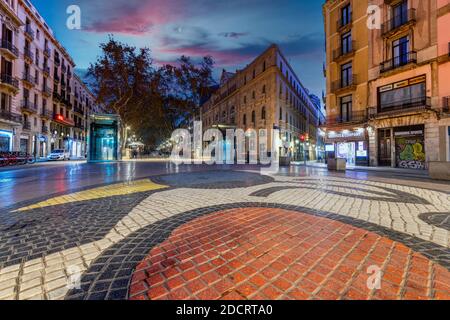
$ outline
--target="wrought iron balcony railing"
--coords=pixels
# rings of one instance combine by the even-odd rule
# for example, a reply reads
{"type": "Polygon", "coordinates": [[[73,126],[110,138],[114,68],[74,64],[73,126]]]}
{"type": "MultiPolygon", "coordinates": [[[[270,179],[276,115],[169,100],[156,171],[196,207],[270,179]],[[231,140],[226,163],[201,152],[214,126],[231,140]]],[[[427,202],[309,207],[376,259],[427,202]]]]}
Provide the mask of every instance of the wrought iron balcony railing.
{"type": "Polygon", "coordinates": [[[393,58],[383,62],[380,66],[380,72],[382,73],[390,71],[401,67],[412,63],[417,63],[417,52],[413,51],[411,51],[393,58]]]}
{"type": "Polygon", "coordinates": [[[0,110],[0,117],[1,119],[17,123],[21,123],[22,121],[22,116],[21,114],[17,114],[9,111],[4,110],[0,110]]]}
{"type": "Polygon", "coordinates": [[[2,39],[1,42],[1,48],[5,49],[11,52],[14,56],[18,57],[19,55],[19,51],[17,47],[15,46],[10,42],[6,40],[2,39]]]}
{"type": "Polygon", "coordinates": [[[355,41],[351,41],[346,44],[348,45],[344,45],[333,51],[333,60],[335,60],[348,55],[354,53],[356,48],[356,43],[355,41]]]}
{"type": "Polygon", "coordinates": [[[36,78],[32,76],[29,72],[24,72],[23,75],[22,80],[30,84],[35,85],[36,83],[36,78]]]}
{"type": "Polygon", "coordinates": [[[415,110],[419,111],[426,110],[431,108],[431,97],[425,97],[409,98],[403,99],[389,102],[389,103],[378,105],[378,107],[373,107],[369,108],[369,118],[377,115],[378,114],[382,114],[380,115],[387,114],[396,113],[405,111],[406,112],[415,110]]]}
{"type": "Polygon", "coordinates": [[[358,79],[357,75],[352,75],[347,79],[342,79],[332,82],[331,88],[333,90],[331,91],[335,91],[347,88],[354,86],[358,83],[358,79]]]}
{"type": "Polygon", "coordinates": [[[383,35],[385,35],[392,32],[409,23],[417,21],[416,20],[416,9],[409,9],[403,13],[395,16],[382,25],[382,31],[383,35]]]}
{"type": "Polygon", "coordinates": [[[25,130],[31,130],[31,122],[29,121],[23,121],[22,124],[22,128],[25,130]]]}
{"type": "Polygon", "coordinates": [[[38,112],[37,111],[37,105],[33,102],[29,100],[25,99],[26,100],[22,100],[21,106],[22,110],[34,113],[38,112]]]}
{"type": "Polygon", "coordinates": [[[34,60],[34,55],[30,48],[25,47],[24,50],[24,56],[29,59],[32,60],[34,60]]]}
{"type": "Polygon", "coordinates": [[[329,117],[325,120],[327,125],[332,125],[350,123],[363,123],[367,121],[368,119],[368,114],[366,110],[362,110],[360,111],[354,111],[348,114],[344,115],[340,115],[333,117],[329,117]]]}
{"type": "Polygon", "coordinates": [[[450,96],[446,97],[444,97],[443,100],[443,111],[447,113],[449,113],[450,111],[450,96]]]}
{"type": "Polygon", "coordinates": [[[1,74],[1,83],[6,84],[11,86],[17,90],[19,89],[19,80],[16,78],[10,75],[6,74],[1,74]]]}

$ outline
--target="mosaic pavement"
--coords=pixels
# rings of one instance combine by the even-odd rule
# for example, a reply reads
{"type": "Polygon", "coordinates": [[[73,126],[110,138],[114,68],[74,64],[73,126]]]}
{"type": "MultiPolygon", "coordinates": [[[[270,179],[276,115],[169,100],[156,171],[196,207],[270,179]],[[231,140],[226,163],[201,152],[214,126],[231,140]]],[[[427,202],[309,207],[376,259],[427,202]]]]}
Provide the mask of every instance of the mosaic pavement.
{"type": "Polygon", "coordinates": [[[264,176],[248,172],[222,171],[171,175],[81,190],[68,194],[55,195],[10,207],[0,212],[0,299],[403,299],[450,299],[450,236],[450,194],[439,191],[377,182],[333,177],[311,177],[264,176]],[[367,282],[370,276],[366,271],[369,266],[377,266],[382,272],[381,289],[368,289],[367,282]]]}

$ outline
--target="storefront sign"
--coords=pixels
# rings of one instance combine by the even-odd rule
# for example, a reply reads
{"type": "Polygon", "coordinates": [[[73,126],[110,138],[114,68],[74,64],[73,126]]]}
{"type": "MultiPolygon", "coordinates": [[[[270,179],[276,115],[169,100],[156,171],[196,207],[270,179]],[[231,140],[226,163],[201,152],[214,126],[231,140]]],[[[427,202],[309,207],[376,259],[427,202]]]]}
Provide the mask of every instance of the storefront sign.
{"type": "Polygon", "coordinates": [[[408,136],[423,135],[423,131],[421,130],[418,130],[414,131],[404,131],[394,132],[395,136],[408,136]]]}
{"type": "Polygon", "coordinates": [[[346,138],[365,137],[363,136],[365,135],[358,131],[343,131],[339,132],[329,132],[328,134],[328,138],[332,139],[339,138],[346,138]]]}

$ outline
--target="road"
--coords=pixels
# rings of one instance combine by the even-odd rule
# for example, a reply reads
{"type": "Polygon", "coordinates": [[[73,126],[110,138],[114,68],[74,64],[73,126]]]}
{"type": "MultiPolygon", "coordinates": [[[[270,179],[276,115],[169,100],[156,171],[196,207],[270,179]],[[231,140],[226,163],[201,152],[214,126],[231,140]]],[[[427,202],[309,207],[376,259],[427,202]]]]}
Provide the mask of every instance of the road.
{"type": "Polygon", "coordinates": [[[90,164],[79,162],[47,163],[16,169],[3,169],[0,174],[0,299],[88,299],[92,300],[115,299],[151,300],[168,299],[239,299],[246,300],[269,299],[450,299],[450,183],[430,180],[424,172],[387,169],[349,170],[343,173],[330,172],[318,165],[283,167],[277,175],[261,176],[259,166],[176,166],[166,161],[127,161],[118,163],[90,164]]]}

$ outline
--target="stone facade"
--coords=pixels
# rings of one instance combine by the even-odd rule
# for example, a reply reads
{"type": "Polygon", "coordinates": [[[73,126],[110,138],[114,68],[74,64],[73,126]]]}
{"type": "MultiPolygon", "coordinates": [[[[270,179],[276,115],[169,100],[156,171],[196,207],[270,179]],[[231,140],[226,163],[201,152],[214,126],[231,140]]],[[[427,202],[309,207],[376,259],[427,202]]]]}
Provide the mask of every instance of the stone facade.
{"type": "Polygon", "coordinates": [[[326,103],[327,117],[326,122],[322,127],[325,132],[325,142],[328,146],[327,158],[345,158],[350,165],[368,165],[369,132],[367,125],[368,73],[369,48],[368,43],[367,13],[368,1],[353,1],[343,0],[341,1],[328,1],[324,4],[323,10],[326,40],[326,56],[325,73],[327,86],[326,95],[326,103]]]}
{"type": "MultiPolygon", "coordinates": [[[[346,125],[350,122],[343,112],[342,103],[340,107],[336,108],[338,101],[333,84],[335,63],[328,63],[332,61],[333,43],[336,34],[333,29],[333,21],[345,18],[345,11],[349,5],[352,14],[350,19],[352,39],[356,44],[356,52],[352,61],[357,77],[351,88],[356,91],[358,87],[368,93],[364,96],[359,94],[361,105],[355,104],[358,94],[354,93],[351,113],[365,110],[367,116],[361,118],[360,126],[366,128],[368,140],[369,162],[370,166],[386,166],[425,169],[429,168],[429,163],[439,161],[450,161],[448,148],[449,140],[448,128],[449,122],[448,97],[450,93],[449,79],[450,69],[449,61],[450,39],[449,29],[450,21],[450,2],[446,0],[402,0],[394,1],[374,0],[369,4],[378,6],[382,25],[369,29],[367,25],[373,16],[368,15],[368,1],[327,1],[324,7],[325,24],[327,36],[327,101],[328,120],[338,117],[346,125]],[[358,59],[357,54],[361,47],[358,43],[367,43],[367,59],[358,59]]],[[[343,44],[342,30],[339,35],[343,44]]],[[[332,127],[328,121],[326,128],[332,127]]]]}
{"type": "Polygon", "coordinates": [[[0,89],[1,93],[0,132],[0,147],[2,151],[19,151],[26,152],[39,158],[47,156],[52,150],[61,148],[69,151],[72,158],[85,157],[87,118],[93,108],[93,96],[84,84],[74,73],[75,63],[65,49],[56,39],[52,31],[29,1],[0,0],[2,37],[1,42],[1,74],[0,89]]]}
{"type": "Polygon", "coordinates": [[[320,112],[320,108],[314,104],[307,89],[303,85],[277,46],[272,45],[245,68],[234,73],[223,71],[219,88],[202,107],[202,121],[204,130],[215,127],[220,129],[235,128],[246,130],[251,129],[268,129],[268,145],[272,145],[272,129],[279,128],[284,147],[280,148],[281,155],[291,155],[293,159],[303,160],[304,156],[311,160],[315,160],[317,153],[318,127],[320,112]],[[305,137],[305,143],[300,142],[305,137]]]}

